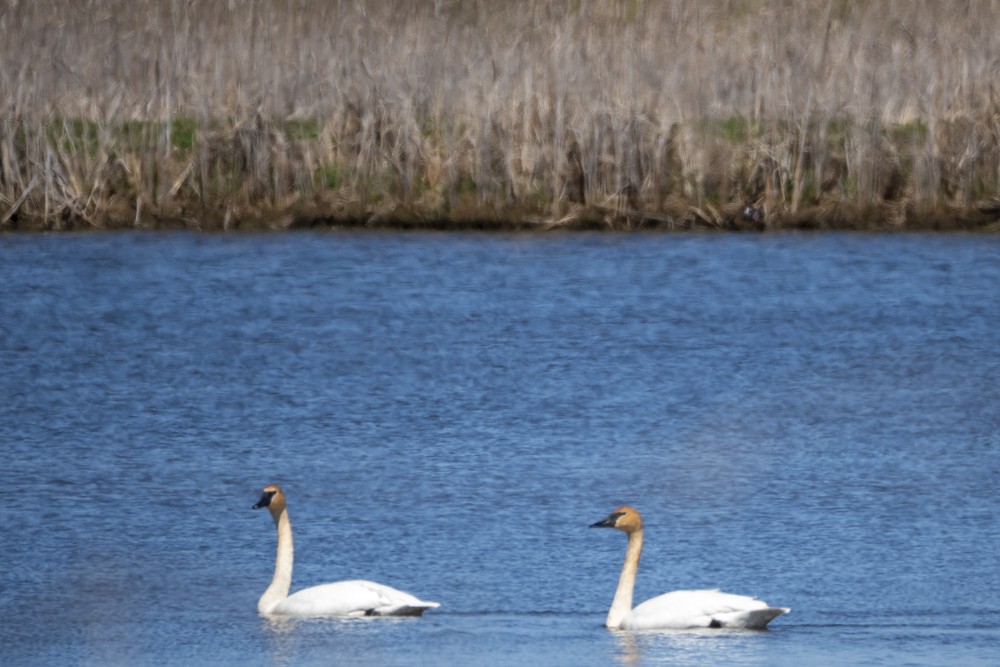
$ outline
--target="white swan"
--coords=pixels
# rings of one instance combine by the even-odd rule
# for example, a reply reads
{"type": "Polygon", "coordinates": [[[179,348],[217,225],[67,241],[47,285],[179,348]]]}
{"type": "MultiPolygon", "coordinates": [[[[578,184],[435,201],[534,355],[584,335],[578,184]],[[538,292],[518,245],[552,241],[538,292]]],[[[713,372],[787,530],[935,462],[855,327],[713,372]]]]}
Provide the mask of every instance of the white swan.
{"type": "Polygon", "coordinates": [[[628,536],[628,546],[617,589],[605,623],[608,628],[634,630],[710,628],[746,628],[763,629],[774,617],[791,612],[790,608],[772,608],[765,603],[752,597],[725,593],[715,590],[680,590],[660,595],[632,608],[633,589],[642,548],[643,535],[641,514],[633,508],[625,506],[615,510],[605,519],[591,525],[591,527],[606,527],[624,531],[628,536]]]}
{"type": "Polygon", "coordinates": [[[277,485],[268,485],[253,509],[268,507],[277,528],[277,552],[274,575],[270,584],[258,601],[258,612],[265,615],[312,616],[418,616],[429,608],[439,607],[439,603],[422,601],[412,595],[378,583],[362,580],[350,580],[320,585],[301,590],[289,596],[293,563],[293,546],[292,531],[283,490],[277,485]]]}

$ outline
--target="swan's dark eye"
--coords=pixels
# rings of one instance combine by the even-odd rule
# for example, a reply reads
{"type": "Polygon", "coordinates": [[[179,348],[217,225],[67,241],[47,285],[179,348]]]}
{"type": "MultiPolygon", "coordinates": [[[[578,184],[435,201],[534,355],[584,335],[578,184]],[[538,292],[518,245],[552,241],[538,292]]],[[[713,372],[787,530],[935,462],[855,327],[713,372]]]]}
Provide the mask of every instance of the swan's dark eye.
{"type": "Polygon", "coordinates": [[[618,522],[616,521],[627,513],[624,512],[616,512],[609,515],[608,520],[613,524],[618,522]]]}

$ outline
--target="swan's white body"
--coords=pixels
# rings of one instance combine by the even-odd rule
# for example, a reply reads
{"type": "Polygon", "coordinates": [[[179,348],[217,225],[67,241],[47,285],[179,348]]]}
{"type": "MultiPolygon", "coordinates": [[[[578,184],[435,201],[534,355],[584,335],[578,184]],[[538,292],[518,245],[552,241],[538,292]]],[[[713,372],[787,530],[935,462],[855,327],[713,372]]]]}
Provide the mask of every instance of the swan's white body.
{"type": "Polygon", "coordinates": [[[422,601],[412,595],[388,586],[365,580],[347,580],[315,586],[301,590],[264,609],[259,608],[260,613],[303,617],[318,616],[419,616],[425,609],[439,606],[438,603],[422,601]]]}
{"type": "Polygon", "coordinates": [[[439,603],[423,601],[410,594],[385,585],[363,580],[347,580],[315,586],[301,590],[289,596],[294,556],[292,532],[284,495],[279,485],[266,486],[261,499],[253,508],[268,507],[277,528],[278,540],[274,575],[270,584],[258,601],[258,613],[265,615],[281,615],[302,617],[325,616],[418,616],[429,608],[439,607],[439,603]]]}
{"type": "Polygon", "coordinates": [[[752,597],[725,593],[718,590],[678,590],[649,599],[631,610],[615,627],[631,630],[713,628],[762,628],[775,617],[791,610],[784,608],[771,608],[764,602],[752,597]]]}
{"type": "Polygon", "coordinates": [[[775,617],[791,612],[789,608],[774,608],[752,597],[725,593],[715,590],[680,590],[660,595],[632,608],[632,598],[643,538],[641,516],[634,508],[622,507],[591,527],[609,527],[621,530],[628,535],[628,546],[617,589],[605,623],[608,628],[631,630],[715,628],[739,628],[762,629],[775,617]]]}

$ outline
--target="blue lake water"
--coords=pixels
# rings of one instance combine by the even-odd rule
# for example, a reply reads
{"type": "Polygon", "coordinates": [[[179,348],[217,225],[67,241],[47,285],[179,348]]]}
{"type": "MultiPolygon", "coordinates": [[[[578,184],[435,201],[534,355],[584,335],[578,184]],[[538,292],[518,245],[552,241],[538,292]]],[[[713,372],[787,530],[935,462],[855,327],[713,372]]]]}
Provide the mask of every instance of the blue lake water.
{"type": "Polygon", "coordinates": [[[227,664],[232,665],[997,665],[1000,648],[1000,237],[970,235],[401,234],[324,232],[277,235],[111,234],[0,236],[0,441],[3,453],[0,661],[5,665],[227,664]],[[624,554],[625,536],[587,526],[626,502],[643,511],[647,533],[635,601],[677,588],[718,587],[794,608],[764,632],[613,633],[602,626],[624,554]],[[249,509],[267,483],[283,484],[297,541],[293,589],[343,578],[373,578],[443,604],[419,619],[269,621],[256,615],[256,602],[273,572],[275,534],[268,513],[249,509]]]}

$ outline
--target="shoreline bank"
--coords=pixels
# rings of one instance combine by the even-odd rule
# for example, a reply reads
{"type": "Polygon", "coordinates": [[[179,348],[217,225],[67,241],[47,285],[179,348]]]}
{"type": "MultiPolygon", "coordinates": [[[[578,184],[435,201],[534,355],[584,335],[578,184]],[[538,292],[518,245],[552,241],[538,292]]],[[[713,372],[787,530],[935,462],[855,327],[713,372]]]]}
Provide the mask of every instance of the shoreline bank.
{"type": "Polygon", "coordinates": [[[770,219],[749,215],[738,205],[706,211],[694,205],[677,202],[673,215],[629,213],[605,209],[576,207],[558,219],[539,214],[508,217],[503,211],[489,210],[467,213],[465,217],[445,217],[417,210],[397,208],[389,211],[357,210],[332,213],[315,206],[295,207],[284,210],[258,210],[248,215],[214,212],[207,216],[143,214],[138,222],[127,215],[106,218],[95,224],[69,214],[47,219],[36,216],[13,216],[0,225],[0,234],[93,231],[189,231],[215,233],[293,232],[299,230],[360,230],[509,233],[599,232],[615,233],[646,232],[679,233],[758,233],[800,231],[921,233],[1000,233],[1000,205],[991,203],[967,210],[942,210],[920,213],[899,211],[890,207],[861,207],[848,204],[808,207],[793,215],[786,214],[770,219]]]}
{"type": "Polygon", "coordinates": [[[0,231],[183,228],[211,231],[276,230],[318,227],[514,231],[565,229],[569,230],[758,231],[808,229],[901,231],[1000,231],[1000,199],[993,194],[998,176],[992,157],[1000,158],[1000,132],[992,146],[979,139],[979,157],[971,162],[966,144],[952,136],[965,125],[938,123],[933,132],[919,120],[906,127],[857,124],[838,119],[797,129],[780,120],[750,121],[739,117],[702,119],[691,123],[670,122],[648,114],[627,120],[626,125],[644,124],[644,132],[625,134],[586,117],[566,129],[558,141],[544,122],[527,128],[506,125],[496,117],[490,143],[476,142],[467,122],[447,116],[425,118],[408,134],[398,128],[407,121],[383,113],[380,132],[367,135],[372,113],[358,108],[354,119],[269,119],[257,111],[235,120],[176,118],[170,120],[111,124],[73,119],[0,117],[0,231]],[[542,136],[542,145],[528,142],[542,136]]]}

